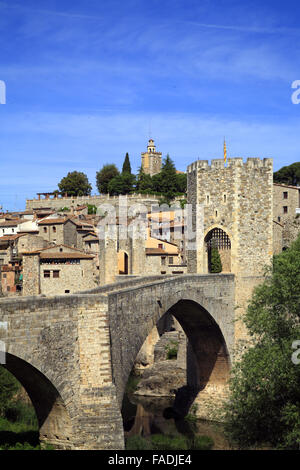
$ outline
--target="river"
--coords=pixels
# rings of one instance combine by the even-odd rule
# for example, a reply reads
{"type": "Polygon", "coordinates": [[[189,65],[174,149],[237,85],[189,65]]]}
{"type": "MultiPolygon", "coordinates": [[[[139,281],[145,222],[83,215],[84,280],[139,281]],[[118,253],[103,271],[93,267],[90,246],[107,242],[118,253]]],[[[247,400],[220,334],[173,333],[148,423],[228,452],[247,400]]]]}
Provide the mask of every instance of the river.
{"type": "Polygon", "coordinates": [[[167,409],[172,406],[174,399],[167,397],[148,397],[126,393],[123,402],[122,410],[125,438],[137,435],[148,438],[154,434],[173,435],[178,435],[182,434],[189,438],[196,435],[203,436],[203,435],[211,437],[214,443],[213,449],[216,450],[230,449],[222,431],[222,425],[219,423],[215,423],[198,419],[176,419],[168,417],[167,409]]]}

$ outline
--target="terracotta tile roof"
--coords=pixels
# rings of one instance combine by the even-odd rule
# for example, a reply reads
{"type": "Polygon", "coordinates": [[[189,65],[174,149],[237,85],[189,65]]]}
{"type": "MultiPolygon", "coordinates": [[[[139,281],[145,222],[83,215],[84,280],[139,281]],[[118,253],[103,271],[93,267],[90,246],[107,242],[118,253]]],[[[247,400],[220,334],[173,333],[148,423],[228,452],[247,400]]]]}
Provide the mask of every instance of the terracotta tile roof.
{"type": "MultiPolygon", "coordinates": [[[[52,245],[50,245],[44,248],[40,248],[40,249],[28,252],[23,252],[22,254],[28,255],[33,254],[38,254],[47,250],[53,250],[54,248],[59,249],[60,247],[64,247],[72,250],[72,252],[82,253],[85,254],[85,252],[76,248],[63,244],[56,245],[54,244],[52,245]]],[[[64,252],[62,253],[67,253],[68,252],[64,252]]],[[[53,251],[50,252],[53,253],[53,251]]],[[[61,253],[63,252],[59,252],[61,253]]]]}
{"type": "Polygon", "coordinates": [[[9,235],[5,235],[1,237],[0,238],[0,242],[4,242],[18,239],[20,237],[25,235],[25,233],[17,233],[19,234],[9,235]]]}
{"type": "Polygon", "coordinates": [[[13,227],[18,225],[20,223],[25,221],[22,219],[13,219],[11,220],[5,220],[4,222],[0,222],[0,227],[13,227]]]}
{"type": "Polygon", "coordinates": [[[40,256],[41,259],[93,259],[94,255],[83,253],[78,252],[78,253],[73,252],[75,253],[65,252],[66,253],[60,252],[54,252],[50,253],[41,253],[40,256]]]}
{"type": "Polygon", "coordinates": [[[166,250],[159,248],[146,248],[146,255],[157,255],[174,256],[178,256],[178,254],[176,253],[171,253],[166,251],[166,250]]]}
{"type": "Polygon", "coordinates": [[[67,218],[52,218],[41,220],[36,223],[39,225],[44,225],[63,224],[69,219],[67,218]]]}

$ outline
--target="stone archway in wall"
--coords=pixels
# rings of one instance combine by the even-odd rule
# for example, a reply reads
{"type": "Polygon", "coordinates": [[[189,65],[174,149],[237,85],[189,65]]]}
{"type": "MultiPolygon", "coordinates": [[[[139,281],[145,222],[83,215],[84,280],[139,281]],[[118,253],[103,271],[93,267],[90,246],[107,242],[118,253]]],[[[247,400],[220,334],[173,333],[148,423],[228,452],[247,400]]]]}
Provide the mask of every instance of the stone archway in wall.
{"type": "Polygon", "coordinates": [[[118,274],[123,275],[121,274],[128,275],[129,273],[129,257],[127,252],[123,250],[120,250],[118,253],[118,274]]]}
{"type": "Polygon", "coordinates": [[[158,319],[161,323],[165,316],[172,315],[177,321],[184,331],[187,338],[186,377],[186,385],[177,390],[174,402],[174,409],[178,415],[185,416],[194,402],[197,406],[197,416],[204,419],[213,419],[213,414],[223,400],[226,396],[231,363],[227,346],[221,330],[219,326],[210,313],[202,306],[198,303],[192,300],[183,299],[178,301],[158,319]]]}
{"type": "Polygon", "coordinates": [[[232,272],[231,247],[231,240],[228,234],[221,228],[221,227],[217,226],[210,229],[206,235],[204,239],[204,251],[206,271],[211,273],[211,258],[212,248],[215,247],[218,249],[220,255],[222,266],[222,273],[228,273],[232,272]]]}
{"type": "Polygon", "coordinates": [[[30,399],[35,410],[39,426],[40,441],[48,443],[52,445],[57,449],[72,449],[73,437],[71,420],[65,405],[59,393],[55,387],[44,374],[24,360],[10,353],[6,353],[6,362],[3,366],[19,381],[26,391],[30,399]]]}

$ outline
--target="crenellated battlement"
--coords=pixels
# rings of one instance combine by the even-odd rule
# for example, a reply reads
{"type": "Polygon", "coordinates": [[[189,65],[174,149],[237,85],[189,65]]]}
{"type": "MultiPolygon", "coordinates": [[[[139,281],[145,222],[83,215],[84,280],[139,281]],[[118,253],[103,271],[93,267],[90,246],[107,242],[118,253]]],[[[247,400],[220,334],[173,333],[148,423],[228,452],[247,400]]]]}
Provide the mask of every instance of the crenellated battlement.
{"type": "Polygon", "coordinates": [[[228,158],[226,166],[224,164],[224,159],[212,159],[210,166],[208,160],[198,160],[187,166],[187,172],[190,173],[196,170],[225,170],[228,168],[238,167],[249,168],[265,168],[272,169],[273,163],[273,158],[266,158],[262,159],[255,157],[251,158],[247,158],[246,162],[244,162],[242,157],[236,157],[232,158],[228,158]]]}

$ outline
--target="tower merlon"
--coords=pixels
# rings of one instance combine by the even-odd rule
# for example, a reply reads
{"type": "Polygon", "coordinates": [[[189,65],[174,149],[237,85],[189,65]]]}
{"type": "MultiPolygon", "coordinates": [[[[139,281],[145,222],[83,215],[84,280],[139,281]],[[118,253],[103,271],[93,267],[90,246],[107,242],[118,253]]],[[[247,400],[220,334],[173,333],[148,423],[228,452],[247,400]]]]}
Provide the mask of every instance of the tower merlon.
{"type": "Polygon", "coordinates": [[[272,169],[273,165],[273,158],[267,158],[261,159],[257,157],[249,158],[244,162],[242,157],[233,157],[227,159],[227,166],[224,165],[224,159],[211,159],[211,165],[209,165],[208,160],[198,160],[187,166],[187,173],[190,173],[196,170],[211,170],[209,169],[215,170],[217,169],[222,171],[228,168],[238,167],[251,168],[265,168],[272,169]]]}

